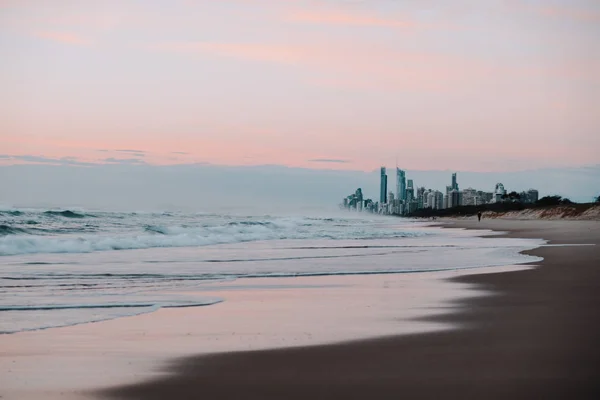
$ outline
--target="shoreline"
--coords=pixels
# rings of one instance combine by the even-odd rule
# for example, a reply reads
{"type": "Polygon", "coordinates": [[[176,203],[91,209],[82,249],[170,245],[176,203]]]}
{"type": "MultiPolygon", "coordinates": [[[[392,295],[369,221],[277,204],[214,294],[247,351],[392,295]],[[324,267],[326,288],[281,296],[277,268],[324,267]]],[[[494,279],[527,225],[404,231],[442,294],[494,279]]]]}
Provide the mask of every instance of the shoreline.
{"type": "Polygon", "coordinates": [[[488,229],[505,232],[502,237],[543,238],[550,244],[594,244],[578,247],[547,246],[524,252],[544,258],[539,267],[510,273],[472,274],[450,279],[455,283],[471,285],[494,295],[454,301],[456,309],[443,315],[425,317],[424,320],[458,325],[459,329],[315,346],[194,356],[172,362],[168,376],[97,392],[103,398],[156,399],[172,396],[186,398],[202,395],[219,398],[357,398],[396,398],[400,395],[409,398],[597,398],[600,393],[600,352],[596,345],[600,330],[595,308],[600,300],[600,256],[597,247],[600,243],[600,223],[585,221],[453,221],[449,228],[488,229]]]}
{"type": "MultiPolygon", "coordinates": [[[[390,374],[399,373],[409,378],[411,371],[402,369],[402,360],[381,359],[382,354],[407,354],[414,361],[423,357],[411,343],[418,341],[427,358],[432,354],[431,343],[454,333],[477,328],[483,322],[471,313],[504,291],[495,284],[483,282],[482,276],[498,277],[520,275],[510,270],[527,273],[541,263],[533,262],[513,267],[491,267],[405,274],[286,278],[242,279],[214,290],[227,293],[228,301],[211,307],[160,310],[154,313],[97,323],[15,334],[0,339],[4,349],[0,362],[0,396],[6,399],[162,398],[170,396],[188,398],[204,393],[217,398],[247,397],[254,398],[285,397],[292,398],[319,397],[323,388],[330,388],[321,397],[376,398],[394,398],[400,388],[389,384],[390,374]],[[345,369],[365,385],[347,388],[339,383],[338,368],[345,369]],[[287,370],[285,379],[278,381],[272,394],[269,374],[276,375],[287,370]],[[250,363],[252,383],[245,378],[247,372],[240,369],[245,359],[250,363]],[[373,365],[385,368],[366,375],[360,366],[373,365]],[[275,357],[276,365],[264,364],[264,357],[275,357]],[[299,388],[293,376],[300,382],[316,391],[299,388]],[[239,392],[231,392],[230,382],[239,386],[239,392]],[[312,365],[323,366],[314,372],[312,365]],[[314,376],[319,370],[324,376],[314,376]]],[[[523,221],[506,234],[513,237],[548,238],[540,232],[557,228],[523,221]]],[[[461,220],[443,226],[451,228],[465,228],[495,230],[493,234],[482,237],[498,238],[502,227],[461,220]]],[[[586,223],[566,223],[575,231],[587,231],[586,223]]],[[[432,395],[415,391],[409,397],[440,397],[442,391],[432,395]]],[[[591,228],[593,243],[598,243],[598,223],[591,228]]],[[[578,236],[571,233],[562,242],[580,243],[578,236]]],[[[424,381],[416,386],[406,377],[403,384],[418,389],[424,381]]],[[[451,376],[456,367],[449,370],[451,376]]]]}
{"type": "Polygon", "coordinates": [[[453,283],[448,278],[465,275],[527,269],[531,267],[519,265],[401,274],[391,274],[281,278],[254,278],[213,285],[211,293],[225,297],[227,301],[208,307],[162,309],[152,313],[86,324],[0,336],[0,342],[5,350],[0,358],[0,393],[3,399],[20,399],[55,398],[84,399],[98,397],[89,391],[158,378],[170,375],[169,367],[174,361],[195,353],[210,357],[221,354],[335,344],[371,338],[418,334],[455,329],[452,321],[435,321],[428,318],[456,312],[456,300],[489,295],[469,284],[453,283]]]}

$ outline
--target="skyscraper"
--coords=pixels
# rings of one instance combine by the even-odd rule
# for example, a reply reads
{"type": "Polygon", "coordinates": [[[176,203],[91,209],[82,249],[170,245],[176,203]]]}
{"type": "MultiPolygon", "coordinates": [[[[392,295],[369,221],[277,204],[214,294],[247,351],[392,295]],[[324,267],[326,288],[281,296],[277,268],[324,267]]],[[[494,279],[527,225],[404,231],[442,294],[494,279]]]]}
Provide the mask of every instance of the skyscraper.
{"type": "Polygon", "coordinates": [[[493,201],[496,202],[501,202],[503,198],[503,196],[507,194],[507,192],[502,183],[497,183],[495,187],[494,193],[494,197],[493,201]]]}
{"type": "Polygon", "coordinates": [[[387,180],[386,167],[381,167],[380,178],[380,204],[382,204],[386,203],[387,199],[387,180]]]}
{"type": "Polygon", "coordinates": [[[423,187],[421,187],[417,189],[417,195],[418,209],[420,209],[424,208],[425,198],[424,200],[425,192],[425,188],[423,187]]]}
{"type": "Polygon", "coordinates": [[[406,172],[398,168],[396,168],[396,175],[397,179],[396,186],[396,197],[397,199],[402,201],[406,201],[406,172]]]}
{"type": "Polygon", "coordinates": [[[453,173],[452,176],[452,190],[454,190],[458,191],[459,189],[459,187],[457,181],[457,173],[453,173]]]}
{"type": "Polygon", "coordinates": [[[427,192],[426,206],[424,207],[428,208],[435,209],[436,202],[435,201],[436,197],[435,192],[430,190],[431,191],[427,192]]]}
{"type": "Polygon", "coordinates": [[[362,211],[363,205],[363,198],[362,189],[360,188],[358,188],[355,193],[356,200],[357,206],[358,211],[362,211]]]}
{"type": "Polygon", "coordinates": [[[453,190],[449,193],[447,203],[447,208],[451,208],[460,206],[461,204],[460,200],[461,196],[459,191],[457,190],[453,190]]]}
{"type": "Polygon", "coordinates": [[[476,190],[471,188],[467,188],[469,189],[464,189],[462,192],[463,198],[461,204],[462,205],[466,206],[471,205],[478,205],[482,203],[481,199],[478,195],[476,190]]]}
{"type": "Polygon", "coordinates": [[[406,202],[410,202],[414,199],[415,199],[414,185],[412,179],[408,179],[407,181],[406,198],[406,202]]]}
{"type": "Polygon", "coordinates": [[[539,197],[539,191],[535,189],[529,189],[527,193],[527,198],[530,203],[534,203],[538,201],[539,197]]]}
{"type": "Polygon", "coordinates": [[[438,191],[435,191],[435,209],[442,209],[444,208],[444,204],[443,199],[444,201],[444,196],[442,192],[438,191]]]}

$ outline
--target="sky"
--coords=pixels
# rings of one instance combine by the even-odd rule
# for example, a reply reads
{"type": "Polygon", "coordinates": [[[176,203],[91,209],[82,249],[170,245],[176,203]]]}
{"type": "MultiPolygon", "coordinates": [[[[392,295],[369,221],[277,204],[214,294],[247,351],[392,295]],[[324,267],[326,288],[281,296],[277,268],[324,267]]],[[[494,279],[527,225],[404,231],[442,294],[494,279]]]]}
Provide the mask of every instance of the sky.
{"type": "Polygon", "coordinates": [[[158,166],[183,165],[252,166],[272,165],[320,170],[374,171],[379,165],[398,166],[410,170],[453,170],[497,173],[546,168],[578,168],[600,164],[600,2],[579,0],[419,0],[247,0],[149,1],[0,0],[0,165],[49,164],[78,169],[98,164],[105,166],[158,166]]]}

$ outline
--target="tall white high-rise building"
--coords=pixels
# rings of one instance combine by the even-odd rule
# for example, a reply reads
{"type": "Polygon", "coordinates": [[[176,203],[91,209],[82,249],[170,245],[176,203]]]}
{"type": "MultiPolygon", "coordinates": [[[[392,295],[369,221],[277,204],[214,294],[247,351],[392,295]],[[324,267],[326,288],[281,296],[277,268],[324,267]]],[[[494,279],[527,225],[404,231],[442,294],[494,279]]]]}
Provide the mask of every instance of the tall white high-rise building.
{"type": "Polygon", "coordinates": [[[504,195],[506,195],[507,192],[502,183],[497,183],[495,187],[494,193],[494,197],[493,201],[496,202],[501,202],[504,195]]]}
{"type": "Polygon", "coordinates": [[[427,192],[427,208],[430,208],[435,209],[435,199],[436,199],[434,191],[431,191],[427,192]]]}
{"type": "Polygon", "coordinates": [[[438,191],[436,191],[435,194],[435,209],[443,209],[444,207],[444,196],[442,192],[438,191]]]}
{"type": "Polygon", "coordinates": [[[465,189],[462,191],[463,197],[461,206],[462,205],[466,206],[473,205],[477,205],[482,204],[482,200],[476,190],[471,188],[467,188],[469,189],[465,189]]]}

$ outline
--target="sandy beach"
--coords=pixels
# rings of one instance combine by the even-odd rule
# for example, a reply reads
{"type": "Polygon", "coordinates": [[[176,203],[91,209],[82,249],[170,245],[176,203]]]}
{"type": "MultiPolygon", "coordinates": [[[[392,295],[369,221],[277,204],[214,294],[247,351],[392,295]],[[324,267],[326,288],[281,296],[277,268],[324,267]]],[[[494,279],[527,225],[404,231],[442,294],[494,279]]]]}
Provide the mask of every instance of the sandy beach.
{"type": "Polygon", "coordinates": [[[547,221],[484,221],[480,224],[471,221],[449,222],[450,227],[483,228],[507,231],[510,236],[548,239],[551,244],[591,244],[595,246],[557,246],[543,247],[530,252],[545,258],[539,268],[517,272],[473,275],[453,278],[454,282],[471,285],[494,292],[494,296],[467,299],[461,302],[459,311],[429,320],[460,325],[462,329],[321,346],[232,353],[184,358],[171,365],[172,376],[124,386],[100,393],[108,398],[138,399],[191,398],[197,397],[262,399],[266,398],[311,399],[350,398],[354,399],[439,398],[598,398],[600,391],[600,351],[597,345],[600,329],[597,307],[600,299],[600,252],[597,246],[600,241],[600,226],[597,222],[547,221]]]}
{"type": "Polygon", "coordinates": [[[1,355],[0,360],[0,394],[5,399],[69,398],[77,399],[98,397],[90,389],[105,388],[170,376],[173,361],[190,355],[226,353],[330,344],[363,339],[448,330],[458,327],[452,322],[424,318],[444,315],[456,311],[460,306],[456,301],[488,295],[471,284],[454,282],[449,279],[471,273],[488,273],[528,268],[521,266],[513,266],[421,273],[246,279],[207,285],[198,289],[226,299],[222,303],[207,307],[164,309],[148,314],[102,322],[0,336],[1,355]]]}
{"type": "Polygon", "coordinates": [[[484,398],[594,398],[598,388],[600,354],[595,343],[599,328],[595,308],[598,303],[600,223],[585,221],[531,221],[485,220],[480,223],[464,221],[443,221],[447,227],[501,230],[513,237],[547,239],[551,244],[529,252],[545,259],[537,266],[500,267],[406,274],[249,279],[212,284],[212,293],[227,300],[214,306],[159,310],[150,314],[90,324],[0,336],[0,395],[5,399],[69,398],[142,399],[183,398],[354,398],[484,398]]]}
{"type": "Polygon", "coordinates": [[[600,112],[600,0],[507,0],[485,1],[317,0],[139,1],[0,0],[0,292],[0,400],[201,400],[600,399],[600,112]]]}

